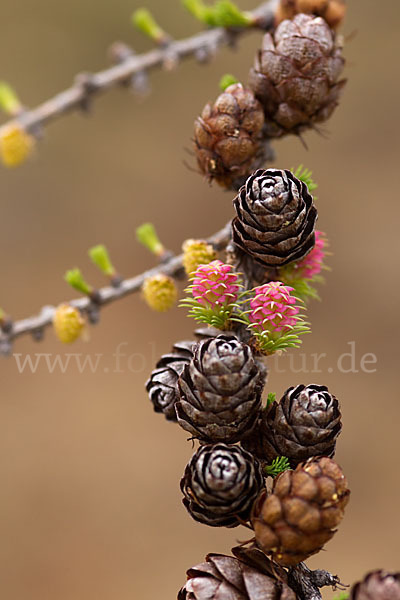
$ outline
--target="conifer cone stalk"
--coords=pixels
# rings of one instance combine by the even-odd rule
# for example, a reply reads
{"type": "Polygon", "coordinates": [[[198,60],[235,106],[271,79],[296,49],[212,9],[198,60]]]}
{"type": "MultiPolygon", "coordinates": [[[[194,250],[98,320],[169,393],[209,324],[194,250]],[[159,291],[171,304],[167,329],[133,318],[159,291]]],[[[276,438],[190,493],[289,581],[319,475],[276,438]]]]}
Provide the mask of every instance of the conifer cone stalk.
{"type": "Polygon", "coordinates": [[[400,600],[400,572],[392,573],[382,570],[377,570],[367,574],[362,581],[358,582],[352,587],[350,597],[351,600],[400,600]]]}
{"type": "Polygon", "coordinates": [[[250,176],[233,201],[237,217],[232,221],[233,241],[236,245],[264,267],[280,267],[303,258],[308,254],[315,244],[315,236],[314,232],[317,215],[317,211],[313,203],[313,199],[305,183],[296,178],[290,170],[267,169],[257,171],[250,176]]]}
{"type": "Polygon", "coordinates": [[[277,24],[286,19],[292,19],[295,15],[300,13],[309,14],[322,17],[331,28],[337,28],[342,22],[346,13],[346,5],[344,0],[281,0],[276,13],[276,20],[277,24]]]}
{"type": "Polygon", "coordinates": [[[321,550],[325,543],[332,538],[343,516],[350,492],[347,486],[347,482],[340,467],[331,459],[323,457],[309,460],[301,464],[293,471],[285,471],[275,479],[272,493],[268,495],[263,491],[254,506],[252,520],[257,544],[261,550],[272,557],[272,559],[283,566],[294,566],[321,550]]]}
{"type": "Polygon", "coordinates": [[[264,123],[264,116],[262,107],[251,90],[246,89],[239,83],[230,86],[219,96],[214,104],[207,104],[201,115],[195,122],[194,140],[196,157],[200,170],[210,181],[214,179],[221,185],[227,188],[238,189],[247,175],[263,164],[266,158],[266,146],[262,136],[262,130],[264,123]]]}
{"type": "Polygon", "coordinates": [[[274,577],[273,570],[269,567],[267,558],[265,557],[265,567],[262,563],[256,568],[250,566],[234,557],[217,554],[211,554],[206,557],[206,561],[188,570],[187,575],[188,580],[178,595],[178,600],[296,600],[297,596],[286,583],[274,577]]]}
{"type": "Polygon", "coordinates": [[[178,379],[182,372],[185,365],[189,363],[193,356],[193,348],[197,343],[193,341],[183,341],[175,343],[171,353],[163,355],[157,363],[149,379],[146,383],[146,389],[153,404],[155,412],[163,413],[167,420],[176,421],[175,404],[179,399],[178,379]]]}
{"type": "Polygon", "coordinates": [[[333,457],[335,452],[336,440],[341,430],[341,415],[338,400],[329,392],[327,387],[312,384],[307,386],[301,385],[289,388],[284,394],[279,403],[275,402],[261,416],[253,435],[249,439],[242,442],[243,446],[264,462],[271,463],[277,456],[284,456],[288,458],[293,469],[300,463],[314,456],[324,456],[333,457]]]}
{"type": "Polygon", "coordinates": [[[277,28],[273,35],[268,33],[264,36],[261,49],[250,72],[249,86],[263,106],[265,115],[265,133],[270,137],[280,137],[289,133],[299,134],[303,131],[325,121],[330,117],[338,103],[345,81],[340,79],[344,64],[340,42],[322,18],[298,13],[292,20],[285,20],[277,28]]]}
{"type": "Polygon", "coordinates": [[[260,371],[250,347],[233,336],[218,335],[219,336],[201,341],[196,347],[193,359],[184,369],[179,379],[180,401],[175,404],[179,424],[196,438],[206,443],[218,442],[235,443],[252,430],[257,419],[261,403],[261,394],[264,383],[265,372],[260,371]]]}
{"type": "Polygon", "coordinates": [[[185,470],[185,474],[181,481],[181,489],[184,495],[183,503],[191,516],[197,521],[210,526],[219,527],[237,527],[241,522],[249,519],[253,503],[264,485],[264,480],[260,465],[257,460],[249,453],[237,446],[222,444],[202,446],[194,455],[185,470]]]}

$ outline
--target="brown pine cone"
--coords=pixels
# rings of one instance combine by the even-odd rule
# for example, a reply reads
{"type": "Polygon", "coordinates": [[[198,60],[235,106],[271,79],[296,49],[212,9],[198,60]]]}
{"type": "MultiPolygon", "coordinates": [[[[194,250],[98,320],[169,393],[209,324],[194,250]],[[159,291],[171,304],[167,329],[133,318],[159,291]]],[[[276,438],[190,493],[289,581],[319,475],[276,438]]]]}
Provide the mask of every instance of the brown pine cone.
{"type": "Polygon", "coordinates": [[[185,365],[189,363],[193,356],[192,350],[197,343],[193,341],[183,341],[175,343],[171,353],[163,355],[156,365],[156,369],[151,374],[151,376],[146,383],[146,389],[153,404],[155,412],[163,413],[167,420],[176,421],[175,402],[179,400],[178,379],[182,372],[185,365]]]}
{"type": "Polygon", "coordinates": [[[333,33],[327,24],[321,17],[299,14],[291,20],[285,20],[278,27],[273,35],[268,33],[264,36],[261,49],[250,72],[249,86],[263,106],[265,115],[265,133],[270,137],[280,137],[289,133],[299,134],[304,130],[314,127],[316,123],[325,121],[330,117],[338,103],[345,81],[339,79],[344,66],[342,51],[333,33]]]}
{"type": "Polygon", "coordinates": [[[236,245],[265,267],[280,267],[303,258],[315,246],[315,237],[314,230],[317,217],[317,212],[306,184],[295,177],[290,170],[269,169],[257,171],[250,176],[233,201],[237,217],[232,221],[233,241],[236,245]]]}
{"type": "Polygon", "coordinates": [[[261,404],[261,396],[265,373],[260,370],[249,346],[242,343],[234,336],[219,335],[219,336],[201,341],[196,347],[192,361],[185,367],[179,379],[180,400],[176,404],[177,421],[184,429],[203,442],[208,443],[218,442],[235,443],[252,430],[257,419],[261,404]]]}
{"type": "Polygon", "coordinates": [[[293,471],[285,471],[275,479],[272,493],[268,496],[263,491],[253,507],[252,523],[254,528],[257,545],[276,562],[284,566],[294,566],[321,550],[325,543],[332,538],[343,516],[350,492],[347,486],[347,482],[340,467],[331,459],[324,457],[311,459],[301,464],[293,471]]]}
{"type": "Polygon", "coordinates": [[[400,572],[394,573],[390,573],[383,570],[379,570],[368,573],[362,581],[357,583],[352,587],[350,596],[351,600],[400,600],[400,572]]]}
{"type": "Polygon", "coordinates": [[[178,600],[296,600],[297,596],[287,584],[274,577],[267,558],[265,557],[265,568],[261,563],[256,569],[233,557],[216,554],[211,554],[206,557],[206,562],[187,570],[188,581],[178,594],[178,600]]]}
{"type": "Polygon", "coordinates": [[[214,104],[209,103],[205,107],[201,115],[195,122],[194,140],[196,157],[200,170],[210,181],[214,179],[221,185],[227,188],[238,189],[245,178],[254,170],[260,167],[266,159],[266,147],[262,135],[262,130],[264,123],[263,109],[251,90],[246,89],[239,83],[230,86],[219,96],[214,104]]]}
{"type": "Polygon", "coordinates": [[[295,15],[300,13],[309,14],[322,17],[332,29],[338,27],[342,22],[345,16],[347,8],[344,0],[281,0],[276,13],[276,22],[277,24],[286,19],[292,19],[295,15]]]}
{"type": "Polygon", "coordinates": [[[264,411],[252,436],[242,442],[242,446],[261,460],[269,463],[279,456],[284,456],[288,458],[293,469],[300,463],[314,456],[322,456],[333,457],[335,452],[336,440],[341,430],[341,416],[338,400],[330,394],[327,387],[312,384],[307,386],[301,385],[289,388],[284,394],[279,403],[275,401],[268,410],[264,411]]]}
{"type": "Polygon", "coordinates": [[[184,495],[183,503],[191,516],[200,523],[216,527],[236,527],[242,522],[249,519],[253,503],[264,485],[264,480],[261,468],[257,460],[249,453],[235,445],[218,444],[201,446],[193,456],[186,468],[181,483],[181,489],[184,495]]]}

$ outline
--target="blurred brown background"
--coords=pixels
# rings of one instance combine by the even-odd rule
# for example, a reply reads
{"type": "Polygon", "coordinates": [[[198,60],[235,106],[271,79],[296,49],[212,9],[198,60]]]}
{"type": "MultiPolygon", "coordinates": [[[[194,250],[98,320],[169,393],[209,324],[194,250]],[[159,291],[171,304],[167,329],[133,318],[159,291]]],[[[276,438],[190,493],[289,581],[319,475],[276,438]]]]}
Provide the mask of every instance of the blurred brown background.
{"type": "MultiPolygon", "coordinates": [[[[103,311],[101,326],[92,329],[90,343],[79,342],[65,351],[49,331],[42,345],[25,338],[14,345],[16,353],[102,353],[99,371],[81,373],[73,362],[65,374],[40,366],[36,372],[19,374],[14,356],[1,361],[0,444],[0,596],[6,600],[117,600],[173,598],[185,578],[185,569],[201,561],[207,552],[228,552],[236,540],[248,538],[246,530],[215,530],[191,522],[180,503],[179,479],[192,449],[184,432],[153,413],[142,386],[156,359],[175,341],[190,336],[192,325],[179,308],[165,317],[149,312],[137,294],[103,311]],[[121,360],[118,374],[113,355],[121,342],[121,360]]],[[[327,353],[319,374],[289,372],[303,365],[284,361],[278,373],[272,371],[267,391],[281,392],[298,383],[325,383],[341,399],[345,423],[336,457],[349,477],[353,494],[345,520],[325,552],[308,561],[311,566],[329,569],[350,583],[372,567],[399,568],[400,485],[398,467],[400,408],[398,398],[398,222],[400,215],[396,184],[399,158],[396,153],[399,87],[396,69],[399,3],[351,0],[345,29],[348,85],[341,105],[328,125],[326,139],[315,134],[307,135],[308,151],[295,138],[276,143],[277,165],[286,168],[303,163],[313,169],[318,183],[319,227],[328,233],[334,254],[322,303],[312,303],[310,313],[314,333],[303,342],[309,370],[312,353],[327,353]],[[344,373],[337,369],[337,358],[350,349],[349,342],[355,342],[357,369],[365,352],[377,355],[375,373],[344,373]]],[[[66,269],[79,264],[94,285],[103,281],[85,256],[88,246],[105,242],[119,270],[128,276],[154,264],[151,256],[134,241],[134,228],[146,220],[154,222],[167,246],[178,252],[181,239],[211,234],[232,216],[231,195],[209,186],[184,166],[194,118],[206,102],[216,96],[219,77],[227,71],[245,79],[260,37],[248,36],[236,54],[224,50],[208,68],[187,61],[173,74],[153,73],[153,93],[142,104],[121,89],[100,98],[90,119],[74,114],[49,126],[35,158],[19,170],[0,172],[1,223],[0,260],[2,274],[0,304],[17,319],[34,313],[45,303],[56,303],[73,295],[61,277],[66,269]]],[[[133,44],[139,52],[150,44],[130,28],[129,15],[136,6],[133,0],[52,2],[48,0],[3,0],[0,45],[0,77],[13,83],[27,105],[33,106],[69,84],[77,71],[103,68],[107,46],[118,38],[133,44]]],[[[149,5],[165,28],[177,37],[196,31],[197,26],[176,3],[153,0],[149,5]]],[[[242,1],[243,9],[254,4],[242,1]]]]}

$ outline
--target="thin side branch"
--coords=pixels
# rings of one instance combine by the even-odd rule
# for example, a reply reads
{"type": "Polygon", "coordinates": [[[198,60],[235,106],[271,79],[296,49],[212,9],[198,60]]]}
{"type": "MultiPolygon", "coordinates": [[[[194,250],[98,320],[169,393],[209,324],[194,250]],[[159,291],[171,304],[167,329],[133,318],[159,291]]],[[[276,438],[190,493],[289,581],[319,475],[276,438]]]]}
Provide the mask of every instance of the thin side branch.
{"type": "Polygon", "coordinates": [[[321,587],[330,586],[334,590],[338,589],[343,590],[348,586],[342,584],[339,578],[324,570],[317,570],[313,571],[309,569],[305,563],[302,562],[297,565],[289,569],[288,576],[288,582],[290,586],[296,593],[301,600],[322,600],[322,595],[320,591],[321,587]]]}
{"type": "MultiPolygon", "coordinates": [[[[247,32],[258,28],[266,30],[272,28],[278,0],[269,0],[251,12],[258,26],[230,30],[219,28],[210,29],[184,39],[170,42],[169,44],[139,55],[133,53],[118,64],[99,72],[91,74],[82,74],[76,77],[74,85],[51,98],[32,110],[25,110],[18,115],[17,119],[25,129],[33,133],[39,133],[43,125],[64,115],[72,110],[86,109],[94,97],[107,90],[130,81],[135,74],[147,72],[158,67],[166,66],[171,63],[172,57],[174,63],[186,58],[195,56],[200,62],[212,56],[222,47],[232,45],[237,38],[247,32]]],[[[5,123],[0,129],[0,136],[2,130],[9,123],[5,123]]]]}
{"type": "MultiPolygon", "coordinates": [[[[94,307],[92,298],[84,296],[67,302],[71,305],[86,313],[90,313],[92,309],[104,306],[140,290],[146,278],[161,273],[174,277],[178,276],[182,272],[183,264],[181,255],[172,257],[164,263],[130,279],[125,279],[116,287],[107,286],[96,291],[96,302],[94,307]]],[[[41,338],[45,328],[51,325],[56,307],[47,305],[42,308],[39,314],[19,321],[11,322],[6,331],[0,331],[0,354],[9,354],[11,350],[11,344],[13,340],[27,334],[32,334],[36,340],[41,338]]],[[[225,227],[206,240],[214,246],[216,250],[223,250],[229,242],[231,234],[231,227],[229,222],[225,227]]]]}

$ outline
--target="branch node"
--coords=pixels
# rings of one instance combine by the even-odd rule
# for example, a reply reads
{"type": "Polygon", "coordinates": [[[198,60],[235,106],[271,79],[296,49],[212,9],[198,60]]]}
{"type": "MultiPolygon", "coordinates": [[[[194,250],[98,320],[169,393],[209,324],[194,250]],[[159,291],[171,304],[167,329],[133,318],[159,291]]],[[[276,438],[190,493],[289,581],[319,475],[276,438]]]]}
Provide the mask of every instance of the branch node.
{"type": "Polygon", "coordinates": [[[44,336],[44,327],[39,327],[37,328],[32,330],[31,335],[32,335],[32,339],[36,342],[39,342],[43,340],[44,336]]]}
{"type": "Polygon", "coordinates": [[[121,275],[115,274],[111,279],[111,284],[114,289],[115,287],[115,289],[120,287],[124,280],[124,279],[121,275]]]}
{"type": "Polygon", "coordinates": [[[324,570],[318,570],[312,571],[304,563],[300,563],[288,570],[288,580],[289,584],[299,597],[302,600],[321,600],[322,598],[319,589],[328,585],[334,589],[344,589],[348,586],[345,586],[341,583],[339,578],[324,570]]]}
{"type": "Polygon", "coordinates": [[[9,335],[12,333],[13,327],[13,323],[12,319],[8,317],[4,317],[4,318],[0,320],[0,328],[5,335],[9,335]]]}
{"type": "Polygon", "coordinates": [[[172,50],[170,50],[166,52],[165,57],[163,63],[163,68],[168,72],[174,71],[178,68],[180,61],[179,54],[172,50]]]}
{"type": "Polygon", "coordinates": [[[99,88],[94,79],[94,75],[91,73],[85,73],[85,72],[77,75],[75,79],[75,85],[80,88],[82,96],[79,103],[81,110],[87,114],[90,110],[91,106],[91,102],[93,94],[97,92],[99,88]]]}
{"type": "Polygon", "coordinates": [[[4,338],[0,340],[0,356],[2,356],[7,357],[11,355],[12,349],[12,344],[10,339],[8,338],[4,338]]]}
{"type": "MultiPolygon", "coordinates": [[[[130,88],[138,97],[145,98],[150,92],[150,87],[148,74],[145,69],[138,71],[132,75],[128,75],[127,78],[120,82],[121,86],[130,88]]],[[[117,64],[122,64],[137,55],[134,49],[123,42],[117,41],[112,44],[109,50],[109,57],[112,63],[117,64]]]]}
{"type": "Polygon", "coordinates": [[[91,303],[87,308],[87,314],[88,320],[91,325],[95,325],[99,323],[100,319],[100,309],[99,304],[95,303],[91,303]]]}

